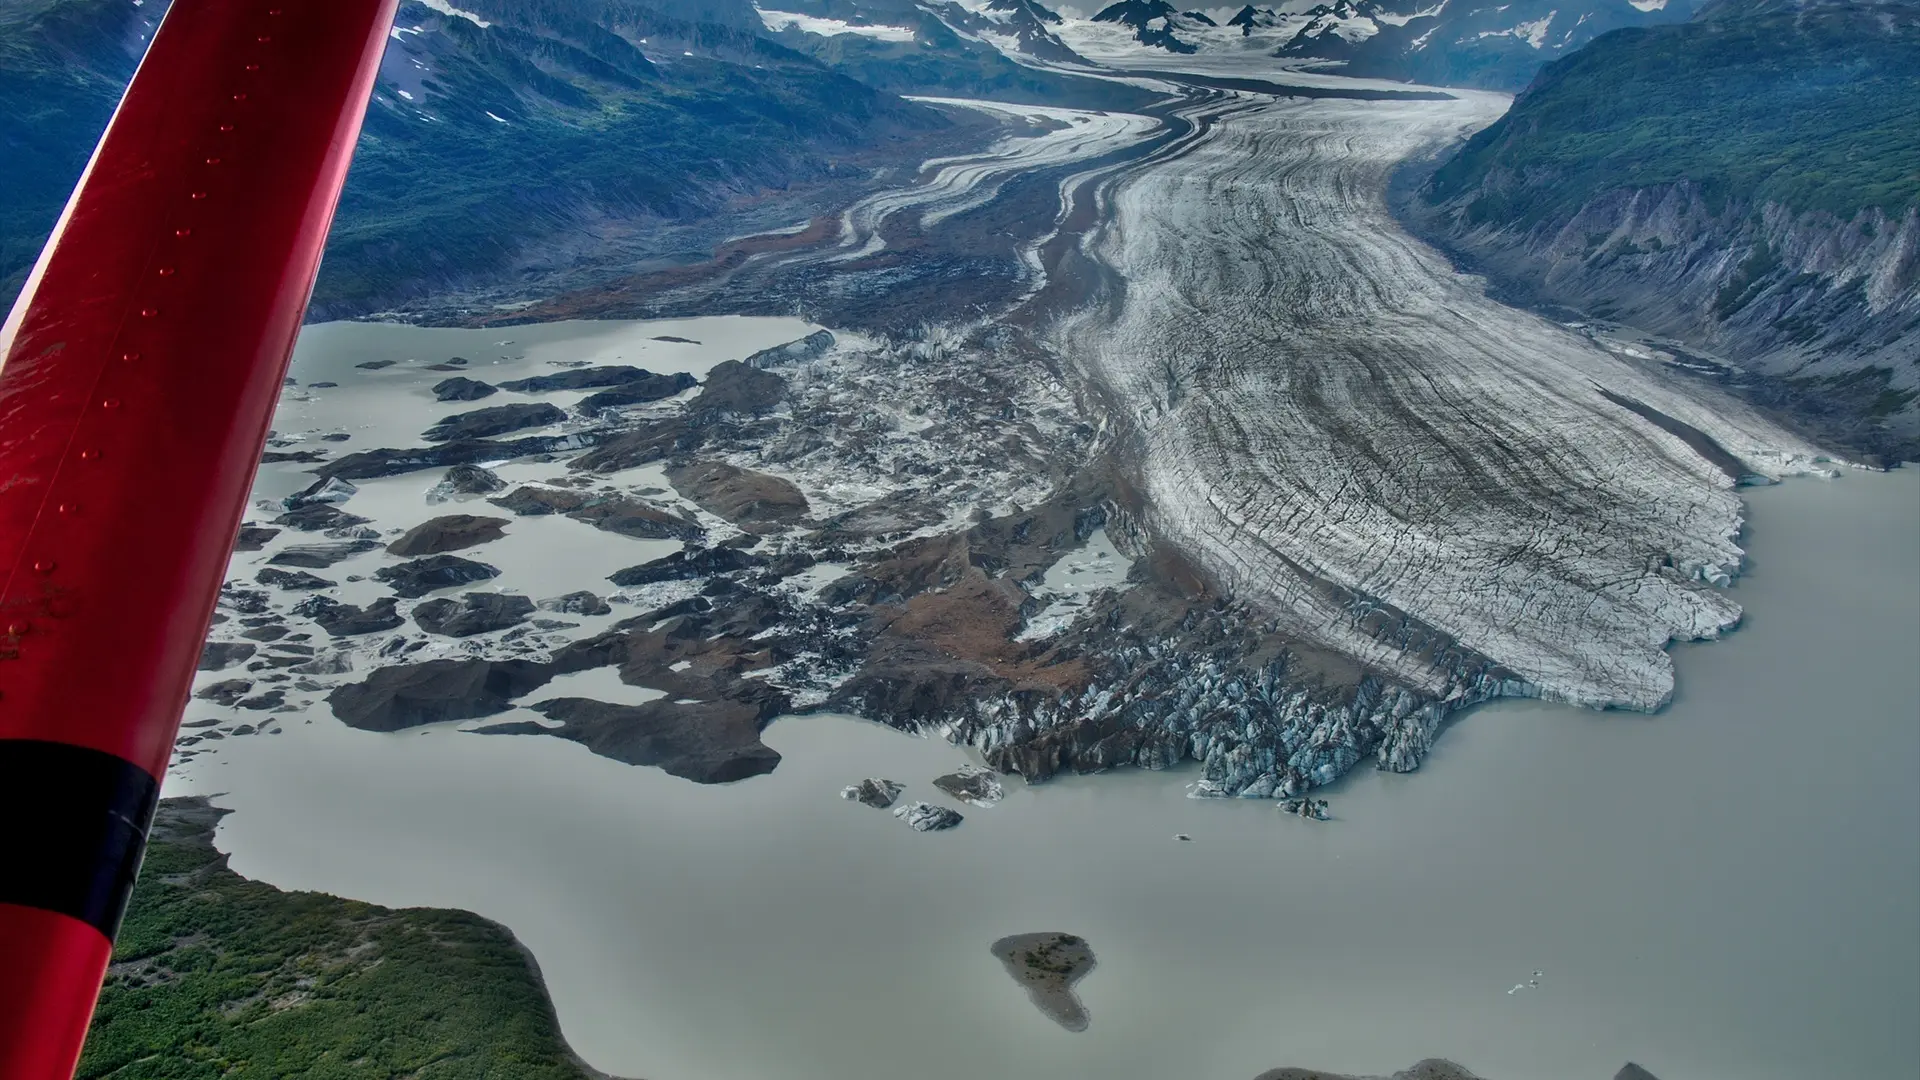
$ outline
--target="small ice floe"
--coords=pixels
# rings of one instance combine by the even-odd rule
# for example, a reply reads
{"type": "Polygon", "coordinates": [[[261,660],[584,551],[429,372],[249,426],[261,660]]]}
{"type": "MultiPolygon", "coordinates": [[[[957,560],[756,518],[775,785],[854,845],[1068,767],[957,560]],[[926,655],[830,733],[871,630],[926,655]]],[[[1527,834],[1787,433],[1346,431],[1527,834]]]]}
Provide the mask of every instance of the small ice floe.
{"type": "Polygon", "coordinates": [[[1329,804],[1326,799],[1288,798],[1276,803],[1281,813],[1313,820],[1325,821],[1330,820],[1329,804]]]}
{"type": "Polygon", "coordinates": [[[910,827],[919,832],[940,831],[958,826],[963,820],[963,816],[955,811],[921,801],[894,809],[892,813],[907,823],[910,827]]]}
{"type": "Polygon", "coordinates": [[[845,787],[841,793],[841,797],[850,801],[856,801],[868,806],[878,808],[890,807],[903,790],[903,784],[884,778],[869,778],[856,785],[845,787]]]}
{"type": "Polygon", "coordinates": [[[1529,980],[1523,983],[1517,983],[1506,993],[1511,996],[1525,990],[1540,988],[1540,980],[1545,973],[1536,969],[1529,980]]]}

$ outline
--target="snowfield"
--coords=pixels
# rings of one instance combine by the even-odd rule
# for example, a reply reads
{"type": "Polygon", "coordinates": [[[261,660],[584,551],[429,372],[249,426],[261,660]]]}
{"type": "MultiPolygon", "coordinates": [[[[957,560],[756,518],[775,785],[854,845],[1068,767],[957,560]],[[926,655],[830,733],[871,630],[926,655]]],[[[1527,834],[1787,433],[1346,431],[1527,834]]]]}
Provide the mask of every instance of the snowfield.
{"type": "Polygon", "coordinates": [[[795,28],[805,33],[828,37],[850,34],[868,37],[883,41],[908,42],[914,40],[915,34],[912,28],[882,25],[852,24],[841,20],[794,13],[756,9],[766,27],[776,33],[795,28]]]}

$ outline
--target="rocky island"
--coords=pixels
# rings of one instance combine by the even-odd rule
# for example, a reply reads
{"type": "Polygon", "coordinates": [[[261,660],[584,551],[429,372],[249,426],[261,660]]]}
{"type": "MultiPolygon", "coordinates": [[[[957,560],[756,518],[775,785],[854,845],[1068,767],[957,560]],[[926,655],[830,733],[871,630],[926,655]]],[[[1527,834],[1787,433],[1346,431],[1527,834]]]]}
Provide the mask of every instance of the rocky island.
{"type": "MultiPolygon", "coordinates": [[[[1360,1077],[1301,1068],[1280,1068],[1263,1073],[1254,1080],[1482,1080],[1476,1074],[1452,1062],[1441,1059],[1428,1059],[1390,1077],[1360,1077]]],[[[1613,1080],[1657,1080],[1653,1075],[1638,1065],[1629,1063],[1616,1074],[1613,1080]]]]}
{"type": "Polygon", "coordinates": [[[990,949],[1001,961],[1010,976],[1025,989],[1037,1008],[1069,1031],[1079,1032],[1087,1029],[1091,1018],[1072,988],[1095,967],[1095,956],[1085,940],[1075,935],[1053,932],[1012,935],[994,942],[990,949]]]}

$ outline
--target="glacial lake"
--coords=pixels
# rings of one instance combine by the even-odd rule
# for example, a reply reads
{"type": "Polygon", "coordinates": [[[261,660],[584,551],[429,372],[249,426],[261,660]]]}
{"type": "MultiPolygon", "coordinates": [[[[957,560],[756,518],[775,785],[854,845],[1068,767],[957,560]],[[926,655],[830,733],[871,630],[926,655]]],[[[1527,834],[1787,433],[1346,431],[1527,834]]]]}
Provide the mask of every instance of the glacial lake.
{"type": "MultiPolygon", "coordinates": [[[[239,872],[287,889],[314,889],[384,904],[466,907],[509,926],[539,959],[571,1045],[597,1069],[650,1080],[977,1080],[981,1077],[1244,1080],[1278,1064],[1386,1074],[1427,1056],[1450,1056],[1492,1080],[1607,1080],[1630,1058],[1665,1080],[1874,1080],[1920,1072],[1920,517],[1920,469],[1752,489],[1748,573],[1735,585],[1747,622],[1725,641],[1678,648],[1679,699],[1655,717],[1507,701],[1458,719],[1418,775],[1359,772],[1329,791],[1334,822],[1284,818],[1269,802],[1189,800],[1192,770],[1069,778],[1033,788],[1011,781],[1007,799],[947,833],[914,834],[888,813],[841,800],[840,787],[874,775],[904,782],[905,796],[950,805],[928,781],[970,759],[967,751],[841,716],[785,718],[766,733],[785,760],[771,776],[713,788],[601,759],[556,738],[474,735],[448,726],[387,736],[345,729],[322,706],[278,717],[285,734],[231,739],[170,775],[167,795],[208,794],[230,809],[216,840],[239,872]],[[1099,965],[1077,988],[1093,1019],[1085,1034],[1066,1033],[1032,1007],[987,948],[1005,935],[1046,929],[1086,936],[1099,965]]],[[[188,717],[231,715],[196,701],[188,717]]]]}

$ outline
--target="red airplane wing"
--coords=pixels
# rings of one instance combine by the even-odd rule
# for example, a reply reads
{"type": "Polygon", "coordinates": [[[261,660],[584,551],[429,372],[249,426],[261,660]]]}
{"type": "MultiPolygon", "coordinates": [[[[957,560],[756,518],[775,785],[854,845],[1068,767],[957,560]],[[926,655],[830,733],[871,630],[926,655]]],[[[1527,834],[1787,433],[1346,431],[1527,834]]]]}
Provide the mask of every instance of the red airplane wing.
{"type": "Polygon", "coordinates": [[[0,874],[0,1077],[11,1080],[71,1077],[145,843],[146,831],[379,64],[398,0],[175,0],[0,337],[0,817],[11,837],[0,874]]]}

